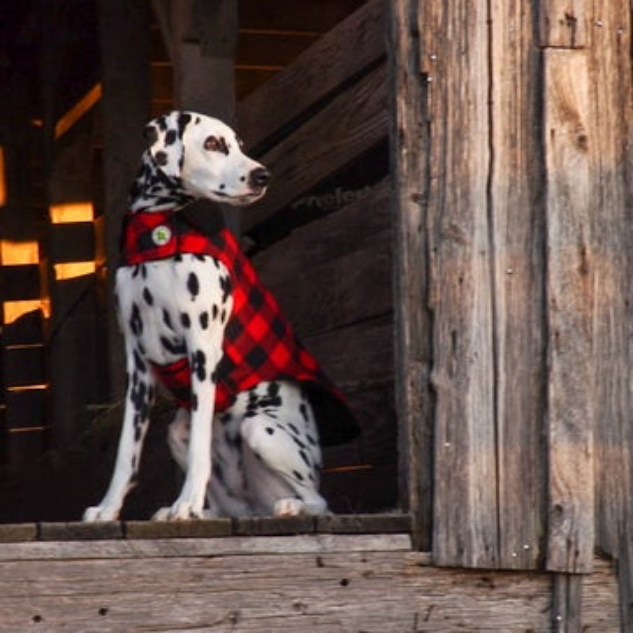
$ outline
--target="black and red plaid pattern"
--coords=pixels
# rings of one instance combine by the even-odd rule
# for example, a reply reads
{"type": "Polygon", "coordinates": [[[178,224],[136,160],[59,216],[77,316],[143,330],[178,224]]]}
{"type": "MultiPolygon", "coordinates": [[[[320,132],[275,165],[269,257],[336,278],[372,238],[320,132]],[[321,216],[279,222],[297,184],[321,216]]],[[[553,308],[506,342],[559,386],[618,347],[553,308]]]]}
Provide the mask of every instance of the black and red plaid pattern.
{"type": "MultiPolygon", "coordinates": [[[[322,443],[326,445],[346,441],[358,433],[357,423],[343,402],[341,395],[325,376],[314,358],[296,339],[289,323],[285,318],[272,294],[262,284],[249,260],[242,252],[233,234],[226,228],[210,236],[204,234],[180,213],[172,211],[128,214],[124,231],[123,265],[133,265],[148,261],[168,258],[180,253],[201,254],[211,256],[222,262],[230,274],[233,310],[226,327],[222,358],[216,373],[216,411],[221,412],[231,406],[237,394],[252,388],[261,382],[283,379],[295,380],[305,384],[319,423],[322,443]]],[[[165,386],[170,389],[180,406],[190,407],[191,374],[188,359],[183,358],[167,366],[155,366],[156,373],[165,386]]]]}

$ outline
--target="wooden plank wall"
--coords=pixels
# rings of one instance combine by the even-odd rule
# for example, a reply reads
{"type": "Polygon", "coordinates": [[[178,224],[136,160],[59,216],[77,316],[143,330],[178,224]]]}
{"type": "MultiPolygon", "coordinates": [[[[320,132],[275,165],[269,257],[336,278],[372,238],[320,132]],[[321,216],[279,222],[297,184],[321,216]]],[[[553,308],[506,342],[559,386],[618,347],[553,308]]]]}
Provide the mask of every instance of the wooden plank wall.
{"type": "Polygon", "coordinates": [[[348,445],[326,450],[324,488],[335,509],[351,511],[385,509],[397,505],[396,440],[397,434],[394,408],[391,185],[384,177],[388,168],[386,141],[388,130],[383,0],[372,0],[320,39],[291,64],[238,105],[238,128],[242,137],[273,174],[273,182],[265,199],[242,213],[242,228],[252,249],[254,263],[279,300],[306,345],[321,360],[327,372],[345,393],[363,428],[362,438],[348,445]],[[301,203],[311,197],[325,200],[338,211],[328,213],[301,203]],[[355,169],[361,173],[351,185],[346,174],[355,169]],[[377,161],[383,168],[369,167],[377,161]],[[362,159],[367,167],[357,168],[362,159]]]}
{"type": "MultiPolygon", "coordinates": [[[[417,384],[410,371],[429,376],[433,394],[434,445],[425,444],[428,428],[420,432],[418,454],[434,463],[433,553],[438,564],[529,569],[542,566],[568,574],[590,572],[596,546],[609,552],[630,570],[630,499],[633,444],[631,440],[630,275],[631,139],[631,7],[629,2],[522,2],[514,3],[424,2],[401,0],[394,11],[395,113],[394,156],[398,173],[411,173],[406,196],[400,192],[396,231],[425,253],[399,246],[400,269],[429,276],[427,295],[418,294],[427,281],[410,281],[423,314],[431,309],[432,354],[424,351],[424,332],[415,331],[411,314],[400,313],[402,331],[419,346],[399,360],[402,385],[417,384]],[[412,227],[421,226],[427,237],[410,237],[412,227]]],[[[577,597],[577,581],[562,577],[555,595],[570,608],[577,597]]],[[[630,619],[631,583],[622,576],[622,608],[630,619]]]]}
{"type": "MultiPolygon", "coordinates": [[[[539,631],[562,630],[550,625],[560,617],[550,596],[551,576],[542,572],[495,572],[483,570],[453,570],[431,567],[428,554],[412,551],[407,533],[345,533],[337,530],[334,522],[332,533],[220,538],[134,537],[134,529],[148,524],[131,525],[129,537],[106,540],[64,540],[64,533],[75,539],[66,527],[52,524],[39,542],[6,542],[0,529],[0,631],[59,631],[106,632],[162,630],[267,631],[287,631],[399,633],[406,631],[539,631]]],[[[595,572],[582,578],[586,631],[618,632],[617,588],[613,565],[596,559],[595,572]]],[[[22,526],[25,533],[32,527],[22,526]]]]}

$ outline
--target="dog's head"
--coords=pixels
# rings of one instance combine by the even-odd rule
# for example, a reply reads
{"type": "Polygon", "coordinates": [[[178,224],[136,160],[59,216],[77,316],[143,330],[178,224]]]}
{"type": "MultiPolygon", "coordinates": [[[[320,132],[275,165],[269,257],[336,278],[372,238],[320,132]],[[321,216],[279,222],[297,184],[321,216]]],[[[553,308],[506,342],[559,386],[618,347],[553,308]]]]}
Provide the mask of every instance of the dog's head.
{"type": "Polygon", "coordinates": [[[241,143],[233,129],[217,119],[193,112],[175,111],[151,121],[145,128],[145,135],[149,142],[149,155],[159,170],[185,190],[190,196],[238,206],[249,204],[264,196],[271,175],[264,166],[243,154],[241,143]]]}

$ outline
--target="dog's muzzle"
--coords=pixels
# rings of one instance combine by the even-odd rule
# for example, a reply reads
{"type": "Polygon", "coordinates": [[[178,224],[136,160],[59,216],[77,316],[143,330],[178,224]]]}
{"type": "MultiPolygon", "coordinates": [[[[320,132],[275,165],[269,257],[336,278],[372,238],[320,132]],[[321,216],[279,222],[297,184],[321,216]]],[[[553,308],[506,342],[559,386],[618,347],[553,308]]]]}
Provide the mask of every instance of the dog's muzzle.
{"type": "Polygon", "coordinates": [[[263,167],[259,167],[252,170],[249,175],[249,184],[254,190],[259,191],[263,190],[267,186],[270,181],[271,175],[267,169],[263,167]]]}

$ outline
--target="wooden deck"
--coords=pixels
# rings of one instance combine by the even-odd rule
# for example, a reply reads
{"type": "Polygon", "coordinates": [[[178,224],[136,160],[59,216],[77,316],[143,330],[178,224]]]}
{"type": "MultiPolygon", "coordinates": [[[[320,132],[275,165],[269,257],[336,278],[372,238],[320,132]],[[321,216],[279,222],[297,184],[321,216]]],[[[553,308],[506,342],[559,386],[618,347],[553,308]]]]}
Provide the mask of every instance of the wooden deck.
{"type": "MultiPolygon", "coordinates": [[[[0,527],[0,632],[22,631],[126,632],[139,631],[259,631],[269,633],[289,631],[385,633],[467,631],[564,631],[566,622],[552,607],[553,574],[433,568],[429,554],[412,551],[407,516],[342,517],[320,519],[223,521],[181,523],[35,524],[0,527]]],[[[619,631],[618,590],[611,563],[596,558],[593,575],[583,576],[583,630],[604,633],[619,631]]]]}

